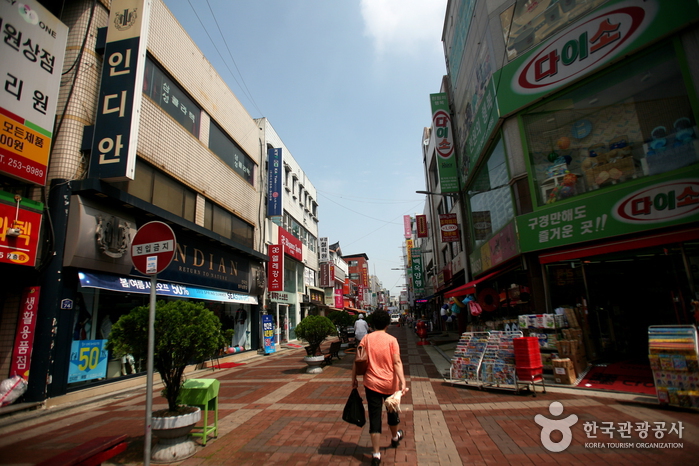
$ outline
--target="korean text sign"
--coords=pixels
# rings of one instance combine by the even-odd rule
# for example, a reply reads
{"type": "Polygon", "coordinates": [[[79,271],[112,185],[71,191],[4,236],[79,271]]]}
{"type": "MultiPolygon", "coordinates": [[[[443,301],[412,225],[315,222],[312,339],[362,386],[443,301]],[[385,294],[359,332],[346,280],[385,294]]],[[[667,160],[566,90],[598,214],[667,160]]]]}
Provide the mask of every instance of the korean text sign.
{"type": "Polygon", "coordinates": [[[29,287],[24,290],[22,296],[21,307],[10,368],[10,376],[19,375],[28,380],[37,318],[37,314],[40,294],[40,287],[29,287]]]}
{"type": "Polygon", "coordinates": [[[10,197],[0,192],[0,263],[6,263],[34,267],[36,261],[42,218],[41,212],[42,204],[22,199],[19,204],[10,201],[10,197]],[[12,229],[14,235],[8,234],[12,229]]]}
{"type": "Polygon", "coordinates": [[[283,179],[283,163],[282,148],[270,148],[268,151],[268,197],[267,214],[269,217],[276,216],[280,216],[284,213],[282,211],[283,189],[282,185],[283,179]]]}
{"type": "Polygon", "coordinates": [[[694,168],[671,177],[651,180],[646,182],[601,193],[595,196],[551,206],[516,218],[522,252],[532,251],[605,238],[695,221],[699,218],[699,169],[694,168]]]}
{"type": "Polygon", "coordinates": [[[272,315],[267,314],[262,316],[263,336],[263,340],[264,350],[266,354],[274,353],[276,351],[274,339],[274,323],[272,315]]]}
{"type": "Polygon", "coordinates": [[[91,153],[90,176],[112,181],[134,180],[137,138],[145,64],[148,25],[150,14],[150,0],[112,0],[102,74],[91,153]]]}
{"type": "Polygon", "coordinates": [[[282,245],[270,245],[268,252],[270,259],[268,266],[268,291],[284,291],[284,255],[282,249],[282,245]]]}
{"type": "Polygon", "coordinates": [[[68,28],[35,0],[25,0],[21,2],[0,1],[0,32],[3,39],[0,43],[0,139],[0,171],[19,179],[40,185],[46,185],[47,169],[62,70],[68,33],[68,28]]]}

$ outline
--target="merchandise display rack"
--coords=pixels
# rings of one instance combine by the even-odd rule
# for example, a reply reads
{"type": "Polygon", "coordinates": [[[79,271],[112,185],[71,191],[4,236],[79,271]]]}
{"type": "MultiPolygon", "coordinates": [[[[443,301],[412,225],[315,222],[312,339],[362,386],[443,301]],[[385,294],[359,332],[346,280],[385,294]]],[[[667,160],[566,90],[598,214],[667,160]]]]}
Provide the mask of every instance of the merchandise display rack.
{"type": "Polygon", "coordinates": [[[659,404],[688,408],[699,409],[699,349],[697,331],[696,327],[692,325],[670,325],[668,326],[650,326],[648,331],[649,341],[649,358],[658,397],[659,404]]]}
{"type": "Polygon", "coordinates": [[[464,332],[461,336],[456,348],[451,362],[449,382],[480,385],[480,380],[479,376],[481,365],[486,348],[489,336],[489,332],[464,332]]]}
{"type": "Polygon", "coordinates": [[[488,340],[481,365],[480,375],[481,381],[483,387],[494,388],[518,391],[518,386],[516,376],[515,354],[513,340],[515,338],[520,338],[524,335],[521,331],[491,331],[488,340]]]}

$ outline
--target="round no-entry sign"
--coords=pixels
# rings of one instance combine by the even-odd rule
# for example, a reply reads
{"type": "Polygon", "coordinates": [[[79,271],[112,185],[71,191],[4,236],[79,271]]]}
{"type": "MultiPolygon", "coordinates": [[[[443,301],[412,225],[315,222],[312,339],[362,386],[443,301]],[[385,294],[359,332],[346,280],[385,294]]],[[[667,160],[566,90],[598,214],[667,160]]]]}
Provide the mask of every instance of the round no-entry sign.
{"type": "Polygon", "coordinates": [[[174,258],[176,243],[175,235],[172,229],[166,224],[162,222],[154,221],[146,224],[139,228],[132,241],[131,248],[131,256],[134,267],[140,272],[147,275],[153,275],[161,272],[166,269],[174,258]]]}

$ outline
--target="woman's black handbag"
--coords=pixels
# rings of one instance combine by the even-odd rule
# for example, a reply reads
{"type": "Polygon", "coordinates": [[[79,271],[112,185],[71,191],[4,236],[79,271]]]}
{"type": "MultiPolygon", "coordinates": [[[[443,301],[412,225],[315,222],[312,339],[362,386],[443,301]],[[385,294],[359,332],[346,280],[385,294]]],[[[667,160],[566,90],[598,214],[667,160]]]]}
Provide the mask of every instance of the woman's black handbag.
{"type": "Polygon", "coordinates": [[[344,408],[342,419],[348,423],[363,427],[366,422],[365,412],[362,399],[357,389],[355,387],[351,393],[344,408]]]}

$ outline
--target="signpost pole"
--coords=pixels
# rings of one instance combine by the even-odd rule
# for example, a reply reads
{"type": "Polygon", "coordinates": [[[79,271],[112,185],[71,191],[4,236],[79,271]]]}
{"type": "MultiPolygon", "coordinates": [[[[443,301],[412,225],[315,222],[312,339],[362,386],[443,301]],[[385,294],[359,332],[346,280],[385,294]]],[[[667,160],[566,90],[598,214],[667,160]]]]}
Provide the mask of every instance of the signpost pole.
{"type": "Polygon", "coordinates": [[[153,383],[154,345],[154,328],[156,301],[157,273],[151,276],[150,303],[148,329],[148,346],[146,396],[144,455],[144,466],[150,466],[151,450],[152,424],[153,383]]]}

